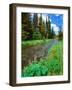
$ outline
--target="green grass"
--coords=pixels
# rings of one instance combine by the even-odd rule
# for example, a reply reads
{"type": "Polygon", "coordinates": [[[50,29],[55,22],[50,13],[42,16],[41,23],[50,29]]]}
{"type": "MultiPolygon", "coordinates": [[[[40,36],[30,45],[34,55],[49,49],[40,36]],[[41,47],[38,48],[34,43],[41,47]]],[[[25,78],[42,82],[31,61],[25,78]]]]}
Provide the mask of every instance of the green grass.
{"type": "Polygon", "coordinates": [[[36,62],[31,62],[33,63],[25,67],[24,68],[22,72],[22,77],[26,77],[39,76],[45,76],[49,75],[47,76],[58,75],[62,75],[63,73],[63,43],[64,42],[60,41],[58,43],[51,48],[48,52],[48,56],[44,58],[41,58],[40,61],[36,62]]]}
{"type": "Polygon", "coordinates": [[[48,58],[47,56],[48,62],[50,65],[49,65],[52,69],[50,71],[51,74],[59,74],[63,74],[63,41],[59,41],[57,45],[55,45],[50,49],[48,53],[49,53],[48,58]],[[52,72],[53,73],[51,73],[51,72],[52,72]]]}
{"type": "Polygon", "coordinates": [[[22,47],[34,46],[43,44],[48,43],[49,43],[51,39],[46,39],[42,40],[32,40],[26,41],[22,41],[22,47]]]}

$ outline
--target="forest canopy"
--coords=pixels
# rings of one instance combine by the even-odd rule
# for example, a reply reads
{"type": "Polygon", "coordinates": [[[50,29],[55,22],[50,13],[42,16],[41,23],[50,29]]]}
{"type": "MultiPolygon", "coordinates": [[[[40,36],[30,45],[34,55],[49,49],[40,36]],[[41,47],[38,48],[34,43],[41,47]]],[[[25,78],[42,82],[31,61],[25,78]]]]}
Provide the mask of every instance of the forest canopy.
{"type": "Polygon", "coordinates": [[[60,36],[59,37],[61,40],[63,35],[62,32],[62,31],[61,29],[58,33],[60,34],[56,35],[53,26],[51,29],[51,22],[49,16],[46,16],[46,21],[43,20],[42,15],[41,13],[39,17],[38,18],[38,13],[30,14],[32,13],[22,13],[22,21],[21,19],[22,23],[22,41],[26,40],[24,41],[29,40],[34,40],[47,39],[52,39],[56,37],[56,36],[60,36]]]}

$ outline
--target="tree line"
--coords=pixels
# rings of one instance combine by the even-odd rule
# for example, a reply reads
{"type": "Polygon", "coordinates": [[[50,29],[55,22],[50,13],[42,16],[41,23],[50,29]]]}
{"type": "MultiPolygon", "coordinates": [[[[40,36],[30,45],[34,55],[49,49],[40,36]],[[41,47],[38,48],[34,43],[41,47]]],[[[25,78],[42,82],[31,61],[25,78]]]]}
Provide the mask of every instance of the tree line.
{"type": "MultiPolygon", "coordinates": [[[[32,18],[30,13],[22,13],[22,21],[21,19],[22,23],[22,38],[23,42],[25,40],[33,40],[46,39],[51,39],[55,38],[56,35],[55,34],[53,26],[51,29],[51,24],[50,19],[47,18],[49,18],[47,15],[46,20],[46,22],[44,22],[42,18],[42,14],[41,13],[39,18],[37,13],[34,13],[33,17],[32,18]]],[[[63,35],[61,30],[60,29],[58,37],[62,39],[62,37],[63,35]]]]}

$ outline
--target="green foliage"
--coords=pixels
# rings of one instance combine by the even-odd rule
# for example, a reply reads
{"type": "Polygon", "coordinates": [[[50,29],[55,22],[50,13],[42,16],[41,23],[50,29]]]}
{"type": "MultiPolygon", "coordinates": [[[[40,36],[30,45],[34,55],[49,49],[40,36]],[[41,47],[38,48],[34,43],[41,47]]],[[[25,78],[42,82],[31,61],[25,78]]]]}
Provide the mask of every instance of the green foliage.
{"type": "Polygon", "coordinates": [[[32,27],[31,14],[29,13],[22,13],[22,21],[21,19],[22,23],[22,40],[31,40],[32,38],[33,28],[32,27]]]}
{"type": "Polygon", "coordinates": [[[46,19],[46,25],[47,33],[46,31],[47,35],[47,38],[50,38],[48,39],[52,38],[51,29],[51,22],[49,18],[50,17],[47,17],[49,20],[46,19]]]}
{"type": "Polygon", "coordinates": [[[36,40],[26,41],[22,42],[22,47],[26,47],[30,46],[41,45],[47,43],[48,43],[52,40],[44,39],[46,40],[36,40]]]}
{"type": "Polygon", "coordinates": [[[63,34],[62,30],[59,30],[58,40],[62,40],[63,38],[63,34]]]}
{"type": "Polygon", "coordinates": [[[22,31],[22,41],[26,40],[28,38],[29,32],[23,31],[22,31]]]}
{"type": "Polygon", "coordinates": [[[51,34],[51,38],[54,38],[55,36],[54,28],[52,26],[51,34]]]}
{"type": "Polygon", "coordinates": [[[42,18],[42,14],[40,14],[39,23],[39,30],[42,36],[43,39],[45,36],[45,23],[42,18]]]}
{"type": "Polygon", "coordinates": [[[56,45],[52,47],[49,51],[49,53],[50,53],[48,57],[49,61],[51,61],[50,67],[51,66],[55,66],[51,68],[55,68],[51,70],[55,70],[53,71],[57,74],[62,74],[63,72],[63,42],[62,41],[60,42],[56,45]]]}
{"type": "Polygon", "coordinates": [[[46,23],[42,22],[41,29],[42,38],[45,38],[45,24],[46,23]]]}
{"type": "Polygon", "coordinates": [[[55,45],[50,49],[48,53],[49,53],[47,57],[43,58],[42,58],[37,62],[33,62],[32,64],[25,67],[24,68],[22,73],[22,77],[36,76],[44,76],[51,75],[49,76],[54,75],[62,75],[63,73],[63,44],[64,43],[60,42],[59,43],[55,45]]]}
{"type": "MultiPolygon", "coordinates": [[[[53,33],[50,31],[52,31],[51,28],[51,24],[50,19],[48,20],[46,20],[46,22],[43,20],[42,15],[41,13],[39,18],[37,13],[34,13],[33,18],[32,18],[30,13],[22,13],[22,18],[21,17],[22,20],[21,21],[22,25],[21,23],[22,27],[22,32],[21,30],[22,34],[21,32],[22,36],[21,34],[22,38],[22,41],[33,40],[33,39],[38,40],[38,39],[42,39],[46,38],[44,39],[49,38],[49,39],[53,38],[53,33]],[[38,30],[37,31],[37,29],[38,29],[38,30]]],[[[47,18],[49,18],[48,16],[47,18]]]]}
{"type": "Polygon", "coordinates": [[[34,30],[38,25],[38,14],[36,13],[34,13],[33,22],[34,30]]]}
{"type": "Polygon", "coordinates": [[[59,75],[61,70],[61,66],[59,60],[55,59],[53,59],[49,61],[49,66],[48,64],[49,72],[50,75],[56,75],[54,74],[59,75]]]}
{"type": "Polygon", "coordinates": [[[37,27],[33,33],[33,40],[38,40],[42,39],[42,36],[38,29],[37,27]]]}
{"type": "Polygon", "coordinates": [[[43,76],[47,75],[48,71],[48,68],[44,67],[46,66],[41,66],[41,65],[36,63],[32,63],[32,64],[23,69],[23,71],[22,76],[25,77],[38,76],[43,76]]]}

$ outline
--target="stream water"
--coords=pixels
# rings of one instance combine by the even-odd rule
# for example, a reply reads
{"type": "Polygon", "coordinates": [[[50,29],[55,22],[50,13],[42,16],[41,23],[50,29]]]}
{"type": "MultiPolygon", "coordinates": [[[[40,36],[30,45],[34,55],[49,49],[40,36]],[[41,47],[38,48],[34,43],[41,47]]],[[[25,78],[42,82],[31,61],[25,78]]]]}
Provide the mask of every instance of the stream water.
{"type": "Polygon", "coordinates": [[[39,60],[39,59],[44,57],[47,56],[48,52],[49,49],[54,45],[58,43],[58,41],[54,39],[52,40],[48,43],[42,45],[38,45],[25,48],[22,48],[22,67],[27,65],[31,63],[33,62],[31,61],[39,60]]]}

